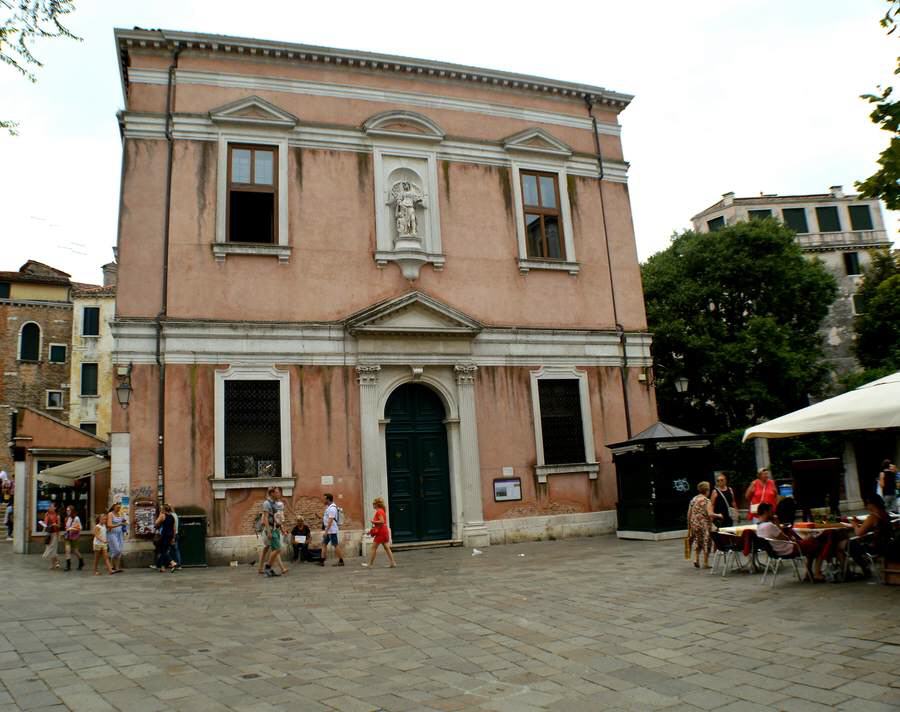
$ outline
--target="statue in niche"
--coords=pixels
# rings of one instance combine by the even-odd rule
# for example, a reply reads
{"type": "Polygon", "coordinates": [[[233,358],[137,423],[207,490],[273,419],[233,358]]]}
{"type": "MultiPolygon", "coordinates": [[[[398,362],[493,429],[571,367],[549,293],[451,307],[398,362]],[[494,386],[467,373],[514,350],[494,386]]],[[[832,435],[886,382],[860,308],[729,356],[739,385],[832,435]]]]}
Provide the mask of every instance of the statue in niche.
{"type": "Polygon", "coordinates": [[[411,237],[417,237],[417,225],[416,206],[423,203],[424,196],[421,190],[414,184],[409,181],[401,181],[394,184],[390,194],[390,202],[395,204],[395,221],[398,238],[411,237]]]}

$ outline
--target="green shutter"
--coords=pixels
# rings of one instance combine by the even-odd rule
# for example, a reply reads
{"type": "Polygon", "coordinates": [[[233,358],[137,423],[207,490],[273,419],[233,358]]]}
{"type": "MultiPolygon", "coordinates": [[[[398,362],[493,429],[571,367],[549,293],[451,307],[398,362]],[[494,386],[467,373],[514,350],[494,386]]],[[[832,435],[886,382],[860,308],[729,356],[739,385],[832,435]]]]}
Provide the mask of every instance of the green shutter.
{"type": "Polygon", "coordinates": [[[809,232],[806,216],[806,212],[804,208],[787,208],[782,210],[782,217],[784,224],[798,234],[804,234],[809,232]]]}
{"type": "Polygon", "coordinates": [[[760,220],[767,219],[772,217],[772,211],[769,209],[759,209],[755,210],[748,210],[749,220],[760,220]]]}
{"type": "Polygon", "coordinates": [[[825,207],[817,207],[816,212],[819,229],[820,232],[841,232],[841,226],[837,207],[833,206],[827,206],[825,207]]]}
{"type": "Polygon", "coordinates": [[[870,230],[874,229],[870,208],[868,205],[850,205],[849,211],[852,230],[870,230]]]}

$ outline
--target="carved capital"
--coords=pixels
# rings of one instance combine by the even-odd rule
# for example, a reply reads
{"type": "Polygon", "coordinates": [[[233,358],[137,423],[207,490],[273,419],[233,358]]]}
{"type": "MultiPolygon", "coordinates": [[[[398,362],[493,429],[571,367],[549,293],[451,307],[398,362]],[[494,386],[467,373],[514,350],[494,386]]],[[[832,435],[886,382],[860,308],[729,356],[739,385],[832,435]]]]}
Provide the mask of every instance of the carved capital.
{"type": "Polygon", "coordinates": [[[361,364],[356,367],[358,383],[362,386],[373,386],[377,384],[378,374],[381,370],[381,366],[377,364],[361,364]]]}
{"type": "Polygon", "coordinates": [[[473,363],[468,362],[466,363],[460,363],[455,365],[454,368],[457,384],[464,385],[473,385],[475,377],[478,367],[473,363]]]}

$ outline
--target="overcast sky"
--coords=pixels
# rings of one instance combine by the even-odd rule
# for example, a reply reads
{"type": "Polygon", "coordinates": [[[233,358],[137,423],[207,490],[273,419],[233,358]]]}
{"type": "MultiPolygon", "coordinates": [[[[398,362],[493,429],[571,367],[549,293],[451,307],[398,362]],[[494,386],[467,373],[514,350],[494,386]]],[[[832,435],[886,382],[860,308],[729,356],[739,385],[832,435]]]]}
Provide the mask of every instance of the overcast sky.
{"type": "MultiPolygon", "coordinates": [[[[3,237],[0,270],[16,269],[29,257],[59,267],[80,281],[100,281],[99,266],[111,259],[116,237],[121,144],[114,114],[123,107],[112,28],[118,27],[162,28],[226,34],[406,55],[584,82],[636,95],[621,117],[639,256],[642,260],[667,246],[671,233],[689,226],[689,218],[730,190],[739,196],[823,192],[836,183],[851,191],[853,182],[869,176],[889,137],[868,121],[869,106],[857,97],[891,80],[899,38],[887,37],[877,23],[887,6],[884,0],[704,0],[677,3],[565,0],[509,3],[461,0],[441,3],[226,1],[78,0],[69,26],[83,41],[45,40],[33,48],[45,65],[33,85],[0,64],[0,117],[20,121],[19,137],[0,136],[0,201],[3,237]]],[[[890,213],[889,228],[896,239],[898,218],[890,213]]]]}

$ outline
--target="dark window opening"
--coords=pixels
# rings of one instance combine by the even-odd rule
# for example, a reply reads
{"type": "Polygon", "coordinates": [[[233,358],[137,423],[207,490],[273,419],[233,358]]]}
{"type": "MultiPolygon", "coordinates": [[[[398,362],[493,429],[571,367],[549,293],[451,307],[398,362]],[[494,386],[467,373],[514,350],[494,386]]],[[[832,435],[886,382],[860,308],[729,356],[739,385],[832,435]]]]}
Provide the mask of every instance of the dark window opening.
{"type": "Polygon", "coordinates": [[[709,231],[712,232],[717,231],[723,229],[726,225],[724,216],[721,216],[707,221],[707,226],[709,231]]]}
{"type": "Polygon", "coordinates": [[[22,361],[29,361],[36,362],[39,360],[40,348],[40,327],[34,323],[28,323],[21,328],[19,358],[22,361]]]}
{"type": "Polygon", "coordinates": [[[10,283],[6,282],[0,282],[0,299],[10,299],[10,283]]]}
{"type": "Polygon", "coordinates": [[[846,252],[843,256],[846,274],[852,276],[861,274],[859,256],[857,252],[846,252]]]}
{"type": "Polygon", "coordinates": [[[63,391],[47,391],[46,407],[49,409],[63,409],[63,391]]]}
{"type": "Polygon", "coordinates": [[[841,226],[837,207],[833,206],[817,207],[816,212],[820,232],[841,232],[841,226]]]}
{"type": "Polygon", "coordinates": [[[81,423],[79,426],[81,430],[82,430],[92,435],[96,435],[97,431],[97,423],[81,423]]]}
{"type": "Polygon", "coordinates": [[[753,210],[748,210],[749,220],[760,220],[767,219],[772,217],[772,211],[769,209],[757,209],[753,210]]]}
{"type": "Polygon", "coordinates": [[[524,215],[526,231],[526,248],[528,258],[547,260],[566,260],[561,220],[558,180],[557,175],[523,171],[519,174],[521,178],[524,215]]]}
{"type": "Polygon", "coordinates": [[[849,207],[849,212],[852,230],[870,230],[874,229],[870,207],[867,205],[854,205],[849,207]]]}
{"type": "Polygon", "coordinates": [[[269,244],[277,242],[277,224],[276,220],[277,194],[275,179],[277,172],[277,161],[275,149],[268,147],[229,145],[228,183],[229,187],[227,231],[227,241],[236,242],[269,244]]]}
{"type": "Polygon", "coordinates": [[[865,301],[862,296],[858,294],[854,294],[851,298],[852,300],[853,310],[855,315],[860,315],[865,313],[865,301]]]}
{"type": "Polygon", "coordinates": [[[575,379],[540,379],[538,383],[542,438],[544,453],[544,465],[580,463],[585,462],[585,448],[582,422],[579,381],[575,379]]]}
{"type": "Polygon", "coordinates": [[[787,208],[782,210],[782,216],[784,224],[798,234],[803,234],[809,232],[805,208],[787,208]]]}
{"type": "Polygon", "coordinates": [[[253,381],[233,380],[225,382],[224,397],[224,448],[226,477],[279,477],[282,471],[281,454],[280,381],[253,381]]]}
{"type": "Polygon", "coordinates": [[[98,364],[94,363],[83,363],[81,370],[81,390],[80,392],[82,396],[94,396],[98,395],[98,364]]]}
{"type": "Polygon", "coordinates": [[[82,335],[87,336],[99,336],[100,330],[100,311],[99,307],[83,307],[83,314],[82,335]]]}
{"type": "Polygon", "coordinates": [[[49,361],[52,363],[66,363],[66,355],[67,347],[64,345],[54,344],[49,347],[49,361]]]}

